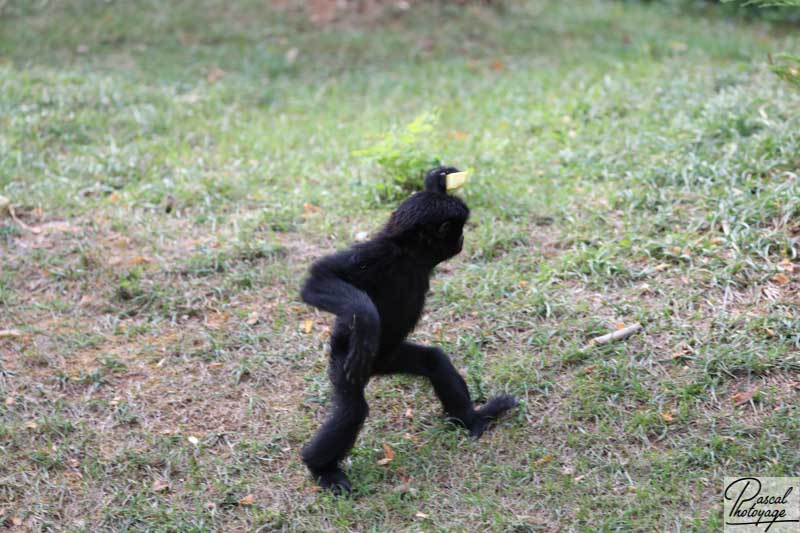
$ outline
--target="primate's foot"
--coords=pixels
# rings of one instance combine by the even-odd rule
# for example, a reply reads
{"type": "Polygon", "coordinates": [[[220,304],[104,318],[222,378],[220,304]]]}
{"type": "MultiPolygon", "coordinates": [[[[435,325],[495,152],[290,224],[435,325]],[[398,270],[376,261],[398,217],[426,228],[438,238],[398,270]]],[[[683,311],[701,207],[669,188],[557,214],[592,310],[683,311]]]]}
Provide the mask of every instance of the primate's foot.
{"type": "Polygon", "coordinates": [[[469,428],[471,436],[477,439],[482,435],[492,421],[510,409],[518,405],[518,401],[512,395],[501,395],[493,398],[476,410],[475,417],[469,428]]]}
{"type": "Polygon", "coordinates": [[[336,495],[346,495],[351,493],[352,489],[349,481],[344,472],[341,469],[337,468],[336,469],[316,474],[317,481],[322,488],[331,492],[336,495]]]}

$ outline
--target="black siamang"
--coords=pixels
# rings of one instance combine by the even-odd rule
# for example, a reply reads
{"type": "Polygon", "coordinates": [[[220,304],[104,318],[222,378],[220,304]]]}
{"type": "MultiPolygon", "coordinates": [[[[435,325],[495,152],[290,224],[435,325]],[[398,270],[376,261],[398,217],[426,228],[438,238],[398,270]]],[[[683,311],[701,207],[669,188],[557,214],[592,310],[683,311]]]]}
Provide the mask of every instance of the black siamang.
{"type": "Polygon", "coordinates": [[[501,394],[477,409],[471,401],[466,383],[440,348],[424,346],[406,341],[406,337],[414,328],[422,312],[431,274],[436,265],[458,254],[463,246],[463,227],[469,216],[469,209],[463,201],[447,192],[463,183],[466,174],[452,167],[439,167],[428,171],[425,180],[425,189],[410,196],[393,212],[384,228],[370,240],[320,259],[313,264],[301,292],[304,302],[337,316],[330,341],[331,349],[329,376],[333,385],[333,411],[313,439],[302,451],[303,460],[321,487],[340,493],[351,491],[349,480],[338,465],[353,445],[368,412],[363,390],[371,376],[402,373],[423,376],[430,380],[447,416],[468,429],[473,437],[479,437],[491,421],[518,404],[513,396],[501,394]]]}

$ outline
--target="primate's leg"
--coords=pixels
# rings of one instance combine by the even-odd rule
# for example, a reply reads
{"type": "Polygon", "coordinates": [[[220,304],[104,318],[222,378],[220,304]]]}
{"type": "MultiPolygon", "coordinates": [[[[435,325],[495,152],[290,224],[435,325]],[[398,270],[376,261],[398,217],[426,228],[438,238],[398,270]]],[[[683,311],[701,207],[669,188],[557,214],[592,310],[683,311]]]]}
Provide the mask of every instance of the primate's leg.
{"type": "Polygon", "coordinates": [[[328,418],[319,429],[314,437],[302,450],[303,460],[321,487],[337,493],[350,492],[351,488],[348,478],[340,468],[339,463],[353,446],[359,431],[368,413],[368,406],[364,397],[364,384],[354,384],[347,381],[343,367],[346,351],[342,352],[335,346],[331,357],[329,373],[333,385],[332,410],[328,418]]]}
{"type": "Polygon", "coordinates": [[[466,383],[453,366],[446,354],[440,348],[423,346],[404,341],[391,356],[379,361],[375,369],[376,374],[406,373],[428,377],[433,385],[435,393],[440,400],[448,417],[455,419],[469,429],[472,436],[477,438],[484,432],[490,421],[496,418],[504,412],[518,404],[514,396],[504,395],[495,397],[476,410],[471,400],[466,383]]]}

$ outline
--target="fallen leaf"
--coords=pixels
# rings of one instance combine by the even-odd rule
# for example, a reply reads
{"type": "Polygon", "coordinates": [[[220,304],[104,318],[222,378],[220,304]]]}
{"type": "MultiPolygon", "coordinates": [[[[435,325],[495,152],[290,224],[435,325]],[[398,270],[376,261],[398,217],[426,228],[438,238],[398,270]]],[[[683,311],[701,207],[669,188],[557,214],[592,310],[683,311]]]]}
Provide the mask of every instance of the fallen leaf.
{"type": "Polygon", "coordinates": [[[412,419],[414,416],[414,410],[410,407],[406,409],[405,413],[405,417],[409,419],[412,419]]]}
{"type": "Polygon", "coordinates": [[[503,71],[505,68],[505,64],[502,60],[498,59],[496,59],[491,62],[489,66],[491,70],[498,72],[503,71]]]}
{"type": "Polygon", "coordinates": [[[238,503],[241,505],[249,506],[254,504],[255,502],[255,498],[253,494],[249,494],[244,497],[240,499],[238,503]]]}
{"type": "Polygon", "coordinates": [[[661,263],[654,267],[654,271],[659,272],[663,271],[669,268],[670,266],[669,264],[665,263],[661,263]]]}
{"type": "Polygon", "coordinates": [[[380,466],[384,466],[388,464],[393,460],[391,459],[386,457],[376,461],[376,464],[380,466]]]}
{"type": "Polygon", "coordinates": [[[405,433],[404,435],[404,439],[408,440],[414,443],[418,443],[419,439],[418,437],[409,433],[405,433]]]}
{"type": "Polygon", "coordinates": [[[6,406],[13,406],[16,402],[14,397],[10,396],[6,398],[4,402],[6,406]]]}
{"type": "Polygon", "coordinates": [[[554,455],[547,455],[541,458],[540,458],[533,462],[533,466],[535,467],[539,467],[544,465],[550,462],[554,459],[554,455]]]}
{"type": "Polygon", "coordinates": [[[223,312],[219,313],[216,313],[209,316],[206,322],[206,326],[211,329],[219,329],[225,326],[228,321],[231,317],[231,314],[227,312],[223,312]]]}
{"type": "Polygon", "coordinates": [[[788,276],[782,273],[780,273],[773,276],[772,280],[780,284],[786,284],[790,282],[791,280],[788,276]]]}
{"type": "Polygon", "coordinates": [[[303,217],[307,217],[315,213],[320,211],[319,207],[313,204],[307,202],[303,204],[303,217]]]}
{"type": "Polygon", "coordinates": [[[187,439],[190,443],[196,446],[199,444],[199,440],[197,437],[193,436],[189,436],[187,439]]]}
{"type": "Polygon", "coordinates": [[[735,405],[738,406],[746,403],[750,401],[758,390],[758,387],[755,387],[747,391],[735,393],[731,398],[735,405]]]}
{"type": "Polygon", "coordinates": [[[218,361],[213,362],[209,363],[208,367],[211,368],[218,368],[223,366],[223,363],[218,361]]]}
{"type": "Polygon", "coordinates": [[[673,418],[672,414],[668,411],[664,411],[666,412],[660,413],[660,417],[666,422],[669,423],[673,422],[673,418]]]}
{"type": "Polygon", "coordinates": [[[206,78],[209,83],[215,83],[225,76],[226,72],[218,67],[213,67],[207,74],[206,78]]]}
{"type": "Polygon", "coordinates": [[[16,337],[20,337],[23,333],[19,330],[15,329],[11,329],[7,330],[0,330],[0,339],[16,337]]]}
{"type": "MultiPolygon", "coordinates": [[[[794,268],[794,263],[793,265],[792,261],[787,258],[786,258],[782,260],[778,263],[779,270],[780,269],[789,272],[793,272],[794,268]]],[[[0,209],[1,211],[1,206],[0,209]]]]}
{"type": "Polygon", "coordinates": [[[425,519],[429,518],[429,515],[421,512],[416,512],[414,516],[421,519],[425,519]]]}
{"type": "Polygon", "coordinates": [[[145,256],[139,256],[132,258],[130,261],[131,264],[149,264],[153,262],[153,259],[145,256]]]}
{"type": "Polygon", "coordinates": [[[291,48],[286,52],[285,57],[286,62],[288,65],[292,65],[295,61],[297,58],[299,54],[299,50],[296,48],[291,48]]]}
{"type": "Polygon", "coordinates": [[[396,486],[391,490],[396,493],[403,494],[408,492],[410,487],[408,483],[403,483],[401,484],[396,486]]]}
{"type": "Polygon", "coordinates": [[[469,136],[469,134],[464,132],[458,131],[451,133],[450,136],[452,139],[459,140],[466,140],[469,136]]]}
{"type": "Polygon", "coordinates": [[[382,445],[387,459],[392,460],[395,458],[395,453],[393,449],[387,444],[383,443],[385,444],[382,445]]]}
{"type": "Polygon", "coordinates": [[[156,480],[153,484],[151,489],[155,492],[160,492],[165,491],[169,488],[169,484],[166,482],[162,480],[156,480]]]}
{"type": "Polygon", "coordinates": [[[523,280],[519,282],[519,286],[524,288],[525,287],[529,285],[529,282],[524,280],[523,280]]]}
{"type": "Polygon", "coordinates": [[[257,311],[253,311],[248,315],[247,322],[248,325],[252,326],[256,325],[259,321],[259,315],[257,311]]]}
{"type": "Polygon", "coordinates": [[[190,92],[184,94],[179,97],[179,100],[190,104],[194,104],[200,101],[202,97],[198,93],[194,92],[190,92]]]}
{"type": "Polygon", "coordinates": [[[616,328],[617,330],[621,330],[625,328],[625,324],[621,322],[620,322],[616,324],[616,328]]]}
{"type": "Polygon", "coordinates": [[[37,428],[37,424],[34,422],[29,422],[25,424],[25,428],[33,430],[37,428]]]}
{"type": "Polygon", "coordinates": [[[305,319],[303,323],[303,332],[307,334],[311,333],[313,326],[313,321],[310,319],[305,319]]]}
{"type": "Polygon", "coordinates": [[[669,42],[669,46],[673,51],[678,52],[683,52],[687,51],[689,47],[686,43],[675,41],[669,42]]]}
{"type": "Polygon", "coordinates": [[[17,526],[21,526],[23,522],[21,518],[19,516],[15,516],[11,518],[13,525],[17,526]]]}
{"type": "Polygon", "coordinates": [[[578,482],[582,481],[585,477],[585,475],[580,475],[572,479],[575,481],[573,482],[578,482]]]}

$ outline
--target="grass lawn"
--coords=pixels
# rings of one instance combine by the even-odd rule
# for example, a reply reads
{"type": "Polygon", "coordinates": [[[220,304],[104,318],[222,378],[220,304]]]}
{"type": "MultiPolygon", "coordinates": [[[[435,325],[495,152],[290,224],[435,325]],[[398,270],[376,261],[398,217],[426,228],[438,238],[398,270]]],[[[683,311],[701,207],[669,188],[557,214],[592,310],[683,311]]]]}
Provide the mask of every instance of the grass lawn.
{"type": "Polygon", "coordinates": [[[506,11],[425,7],[363,24],[346,23],[319,29],[294,10],[268,8],[264,0],[11,2],[0,2],[0,192],[14,207],[0,217],[0,405],[0,525],[38,530],[173,530],[676,531],[721,529],[724,475],[800,476],[800,93],[767,71],[767,53],[800,50],[798,29],[679,10],[660,4],[579,0],[510,2],[506,11]],[[437,270],[425,314],[413,337],[448,350],[478,400],[502,391],[518,395],[523,405],[477,442],[444,420],[428,383],[410,378],[376,379],[367,388],[372,412],[346,468],[358,492],[349,500],[318,493],[298,454],[324,416],[327,402],[326,341],[332,318],[299,302],[298,288],[310,261],[378,228],[398,200],[378,195],[386,171],[359,152],[424,115],[436,126],[412,148],[474,172],[462,195],[473,210],[463,254],[437,270]],[[585,349],[589,339],[638,321],[644,329],[623,342],[585,349]],[[395,451],[395,460],[381,465],[385,444],[395,451]]]}

